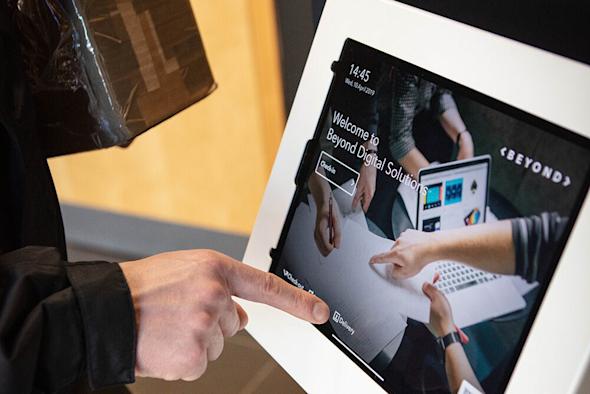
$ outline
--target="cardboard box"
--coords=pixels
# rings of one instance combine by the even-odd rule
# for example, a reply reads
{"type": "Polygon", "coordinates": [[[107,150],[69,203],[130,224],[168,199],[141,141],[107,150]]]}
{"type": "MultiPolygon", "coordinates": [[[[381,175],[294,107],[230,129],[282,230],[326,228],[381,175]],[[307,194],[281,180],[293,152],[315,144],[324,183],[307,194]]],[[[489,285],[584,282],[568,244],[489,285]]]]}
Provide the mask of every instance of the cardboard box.
{"type": "Polygon", "coordinates": [[[189,0],[21,0],[12,5],[13,15],[20,33],[24,63],[37,106],[40,133],[48,156],[52,156],[128,144],[133,138],[210,94],[216,87],[189,0]]]}

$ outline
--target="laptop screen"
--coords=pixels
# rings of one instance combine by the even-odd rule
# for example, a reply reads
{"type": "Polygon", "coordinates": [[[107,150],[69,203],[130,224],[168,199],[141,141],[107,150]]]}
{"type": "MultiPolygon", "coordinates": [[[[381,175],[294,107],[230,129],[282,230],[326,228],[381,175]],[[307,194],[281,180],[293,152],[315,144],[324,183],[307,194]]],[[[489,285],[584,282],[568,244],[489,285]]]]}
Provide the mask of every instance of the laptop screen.
{"type": "Polygon", "coordinates": [[[322,297],[331,308],[331,320],[316,328],[387,391],[400,393],[427,392],[458,392],[458,382],[489,393],[504,391],[588,189],[590,165],[590,140],[351,39],[347,40],[332,67],[333,79],[313,139],[308,144],[296,178],[297,188],[277,246],[273,253],[271,271],[289,283],[322,297]]]}
{"type": "Polygon", "coordinates": [[[486,218],[488,179],[490,160],[489,156],[482,158],[451,163],[421,170],[419,180],[428,190],[426,194],[419,197],[417,222],[419,230],[429,232],[458,228],[485,222],[486,218]]]}

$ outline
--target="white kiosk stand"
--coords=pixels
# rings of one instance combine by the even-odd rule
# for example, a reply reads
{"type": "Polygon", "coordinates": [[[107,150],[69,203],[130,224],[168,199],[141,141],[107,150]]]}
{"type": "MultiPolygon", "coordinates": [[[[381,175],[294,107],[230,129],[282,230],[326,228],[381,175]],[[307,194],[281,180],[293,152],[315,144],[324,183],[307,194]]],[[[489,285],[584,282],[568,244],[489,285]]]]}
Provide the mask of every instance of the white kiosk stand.
{"type": "MultiPolygon", "coordinates": [[[[395,2],[382,0],[328,0],[310,53],[262,204],[245,256],[244,261],[262,270],[269,270],[271,263],[269,251],[277,246],[296,188],[294,182],[306,144],[316,131],[333,78],[331,64],[340,57],[345,41],[350,38],[420,69],[485,96],[580,136],[580,144],[587,149],[590,136],[590,67],[574,61],[395,2]]],[[[589,365],[590,353],[590,287],[588,283],[590,276],[590,210],[587,197],[583,196],[581,209],[573,208],[574,225],[537,313],[521,351],[513,356],[517,362],[507,377],[506,393],[572,393],[579,389],[580,382],[589,365]]],[[[383,392],[383,383],[361,366],[357,360],[311,325],[265,306],[246,302],[244,306],[250,316],[248,331],[294,378],[307,391],[312,393],[383,392]]],[[[587,186],[588,173],[572,181],[587,186]]]]}

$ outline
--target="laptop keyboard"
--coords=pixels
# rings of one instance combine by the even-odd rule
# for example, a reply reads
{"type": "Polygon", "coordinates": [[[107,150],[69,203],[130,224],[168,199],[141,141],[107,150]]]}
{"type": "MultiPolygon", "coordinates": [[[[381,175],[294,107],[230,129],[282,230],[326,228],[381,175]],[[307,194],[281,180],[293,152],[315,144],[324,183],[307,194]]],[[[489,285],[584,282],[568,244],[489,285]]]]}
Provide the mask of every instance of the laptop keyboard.
{"type": "Polygon", "coordinates": [[[436,271],[440,273],[440,278],[435,285],[439,290],[445,294],[450,294],[455,292],[475,285],[492,281],[501,277],[500,275],[494,274],[476,269],[470,267],[453,261],[438,261],[436,267],[436,271]]]}

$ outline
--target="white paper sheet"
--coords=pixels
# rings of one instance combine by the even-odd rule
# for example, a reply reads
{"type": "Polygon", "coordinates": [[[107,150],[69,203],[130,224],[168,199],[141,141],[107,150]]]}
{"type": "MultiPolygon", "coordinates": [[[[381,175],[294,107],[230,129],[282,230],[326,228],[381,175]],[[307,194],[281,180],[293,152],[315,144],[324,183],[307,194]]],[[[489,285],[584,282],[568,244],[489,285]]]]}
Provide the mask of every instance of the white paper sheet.
{"type": "MultiPolygon", "coordinates": [[[[333,192],[334,198],[338,205],[341,212],[344,217],[360,225],[364,230],[368,230],[368,226],[364,212],[360,206],[360,203],[354,210],[352,206],[353,197],[346,193],[341,189],[335,189],[333,192]]],[[[309,195],[310,207],[313,214],[315,214],[315,204],[312,197],[309,195]]],[[[354,180],[350,178],[346,183],[354,182],[354,180]]]]}
{"type": "Polygon", "coordinates": [[[375,235],[348,217],[343,218],[341,247],[335,250],[327,257],[321,256],[314,241],[315,210],[302,202],[295,213],[282,255],[282,260],[289,271],[306,289],[311,289],[330,305],[332,313],[331,323],[340,338],[366,361],[370,361],[398,334],[405,328],[406,324],[401,314],[426,323],[429,317],[429,300],[421,292],[422,280],[420,276],[401,282],[391,282],[367,264],[372,256],[390,249],[393,241],[375,235]],[[335,311],[339,316],[334,320],[335,311]]]}
{"type": "MultiPolygon", "coordinates": [[[[351,273],[368,288],[372,286],[378,286],[386,293],[393,292],[403,304],[401,311],[403,315],[422,322],[428,322],[430,302],[422,291],[422,286],[425,281],[432,281],[435,272],[433,265],[428,266],[416,276],[402,281],[393,280],[389,274],[390,265],[368,265],[369,260],[373,256],[390,250],[394,241],[379,236],[369,231],[364,213],[361,209],[354,211],[344,204],[344,211],[349,213],[344,218],[342,232],[342,244],[340,249],[335,249],[328,257],[318,256],[321,264],[331,263],[334,267],[341,261],[357,261],[361,264],[355,264],[351,273]],[[367,266],[372,272],[367,271],[367,266]]],[[[315,218],[316,210],[313,198],[309,196],[311,217],[315,218]]],[[[340,199],[336,196],[337,201],[348,203],[346,199],[340,199]]],[[[341,196],[347,196],[343,192],[341,196]]]]}

